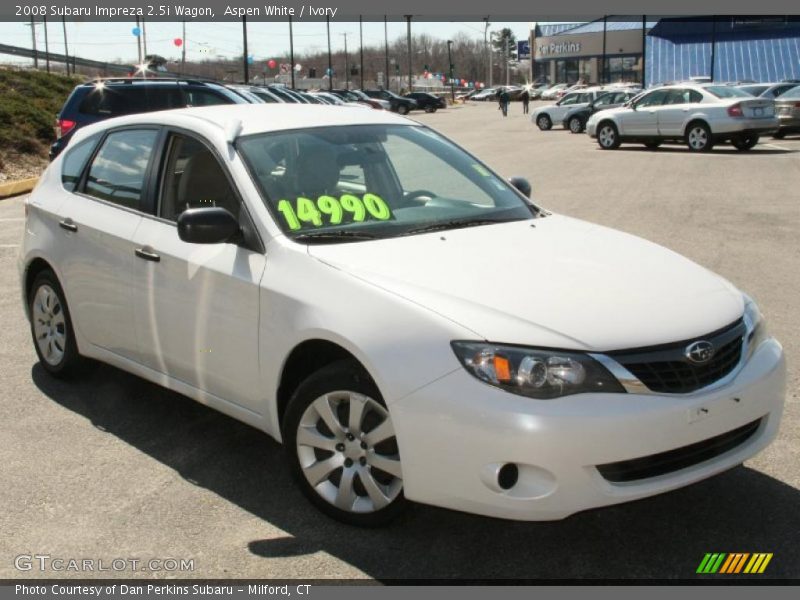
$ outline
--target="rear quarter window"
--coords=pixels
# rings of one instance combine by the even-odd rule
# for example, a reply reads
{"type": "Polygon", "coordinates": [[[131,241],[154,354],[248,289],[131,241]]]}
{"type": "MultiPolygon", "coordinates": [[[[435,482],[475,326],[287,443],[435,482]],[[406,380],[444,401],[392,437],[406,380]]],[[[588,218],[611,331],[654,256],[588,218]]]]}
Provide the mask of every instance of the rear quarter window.
{"type": "Polygon", "coordinates": [[[62,173],[61,177],[63,187],[69,191],[74,191],[79,181],[84,168],[96,145],[101,135],[96,134],[72,147],[68,148],[62,161],[62,173]]]}

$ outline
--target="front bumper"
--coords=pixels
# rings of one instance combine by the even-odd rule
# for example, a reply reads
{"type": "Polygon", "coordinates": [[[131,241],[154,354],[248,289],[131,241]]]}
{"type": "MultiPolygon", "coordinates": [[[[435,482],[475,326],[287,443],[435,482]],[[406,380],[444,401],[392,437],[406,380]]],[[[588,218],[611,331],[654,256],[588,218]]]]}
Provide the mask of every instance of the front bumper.
{"type": "Polygon", "coordinates": [[[712,391],[686,395],[582,394],[546,401],[513,395],[478,381],[461,368],[390,405],[402,460],[405,496],[411,500],[472,513],[519,520],[550,520],[563,518],[580,511],[646,497],[691,484],[744,462],[769,444],[776,435],[783,408],[785,389],[785,362],[780,344],[771,338],[760,345],[730,384],[712,391]],[[728,432],[760,419],[759,429],[740,445],[709,460],[658,476],[614,484],[602,476],[596,466],[624,461],[681,448],[728,432]],[[518,465],[518,483],[506,491],[497,484],[498,469],[507,462],[518,465]]]}

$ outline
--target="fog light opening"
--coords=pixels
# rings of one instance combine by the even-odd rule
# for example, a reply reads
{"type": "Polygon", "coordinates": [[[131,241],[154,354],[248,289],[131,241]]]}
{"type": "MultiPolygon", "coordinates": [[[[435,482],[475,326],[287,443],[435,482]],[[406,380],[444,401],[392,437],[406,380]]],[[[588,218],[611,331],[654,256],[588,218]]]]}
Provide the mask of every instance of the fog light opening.
{"type": "Polygon", "coordinates": [[[519,473],[517,465],[512,463],[505,463],[498,471],[497,483],[500,488],[504,490],[508,490],[515,486],[518,481],[519,473]]]}

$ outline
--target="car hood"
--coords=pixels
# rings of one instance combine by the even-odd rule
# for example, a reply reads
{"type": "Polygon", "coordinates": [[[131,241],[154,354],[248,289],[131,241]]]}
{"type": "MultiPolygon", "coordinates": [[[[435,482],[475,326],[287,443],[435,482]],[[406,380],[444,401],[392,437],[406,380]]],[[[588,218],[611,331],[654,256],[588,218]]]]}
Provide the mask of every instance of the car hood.
{"type": "Polygon", "coordinates": [[[640,347],[693,338],[721,328],[741,317],[744,307],[742,294],[722,278],[670,250],[628,234],[567,217],[554,215],[546,218],[365,242],[308,246],[309,254],[326,264],[418,304],[473,331],[477,337],[497,342],[598,351],[640,347]]]}

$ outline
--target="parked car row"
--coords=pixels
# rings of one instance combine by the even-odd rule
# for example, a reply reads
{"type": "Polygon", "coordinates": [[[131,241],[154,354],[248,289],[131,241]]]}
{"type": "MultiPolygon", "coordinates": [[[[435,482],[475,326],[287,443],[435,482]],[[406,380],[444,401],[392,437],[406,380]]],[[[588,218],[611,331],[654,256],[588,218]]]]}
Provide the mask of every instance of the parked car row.
{"type": "Polygon", "coordinates": [[[542,130],[548,130],[558,123],[574,134],[586,131],[604,149],[615,149],[623,143],[641,143],[650,148],[656,148],[666,142],[683,142],[694,152],[710,151],[715,144],[728,142],[743,152],[754,147],[762,135],[771,134],[777,139],[800,131],[800,82],[788,81],[777,83],[716,83],[691,81],[666,85],[642,92],[639,88],[605,87],[584,88],[568,92],[556,103],[539,107],[532,114],[532,121],[542,130]]]}
{"type": "Polygon", "coordinates": [[[74,133],[81,127],[101,120],[124,115],[180,108],[226,104],[294,103],[355,106],[396,112],[403,115],[418,109],[433,112],[446,106],[446,100],[429,93],[414,92],[402,97],[387,90],[357,90],[335,89],[327,91],[306,91],[293,89],[281,84],[270,84],[261,86],[244,84],[225,84],[202,80],[155,78],[108,78],[80,84],[75,87],[56,118],[55,132],[57,138],[50,148],[50,160],[54,159],[66,146],[74,133]]]}

